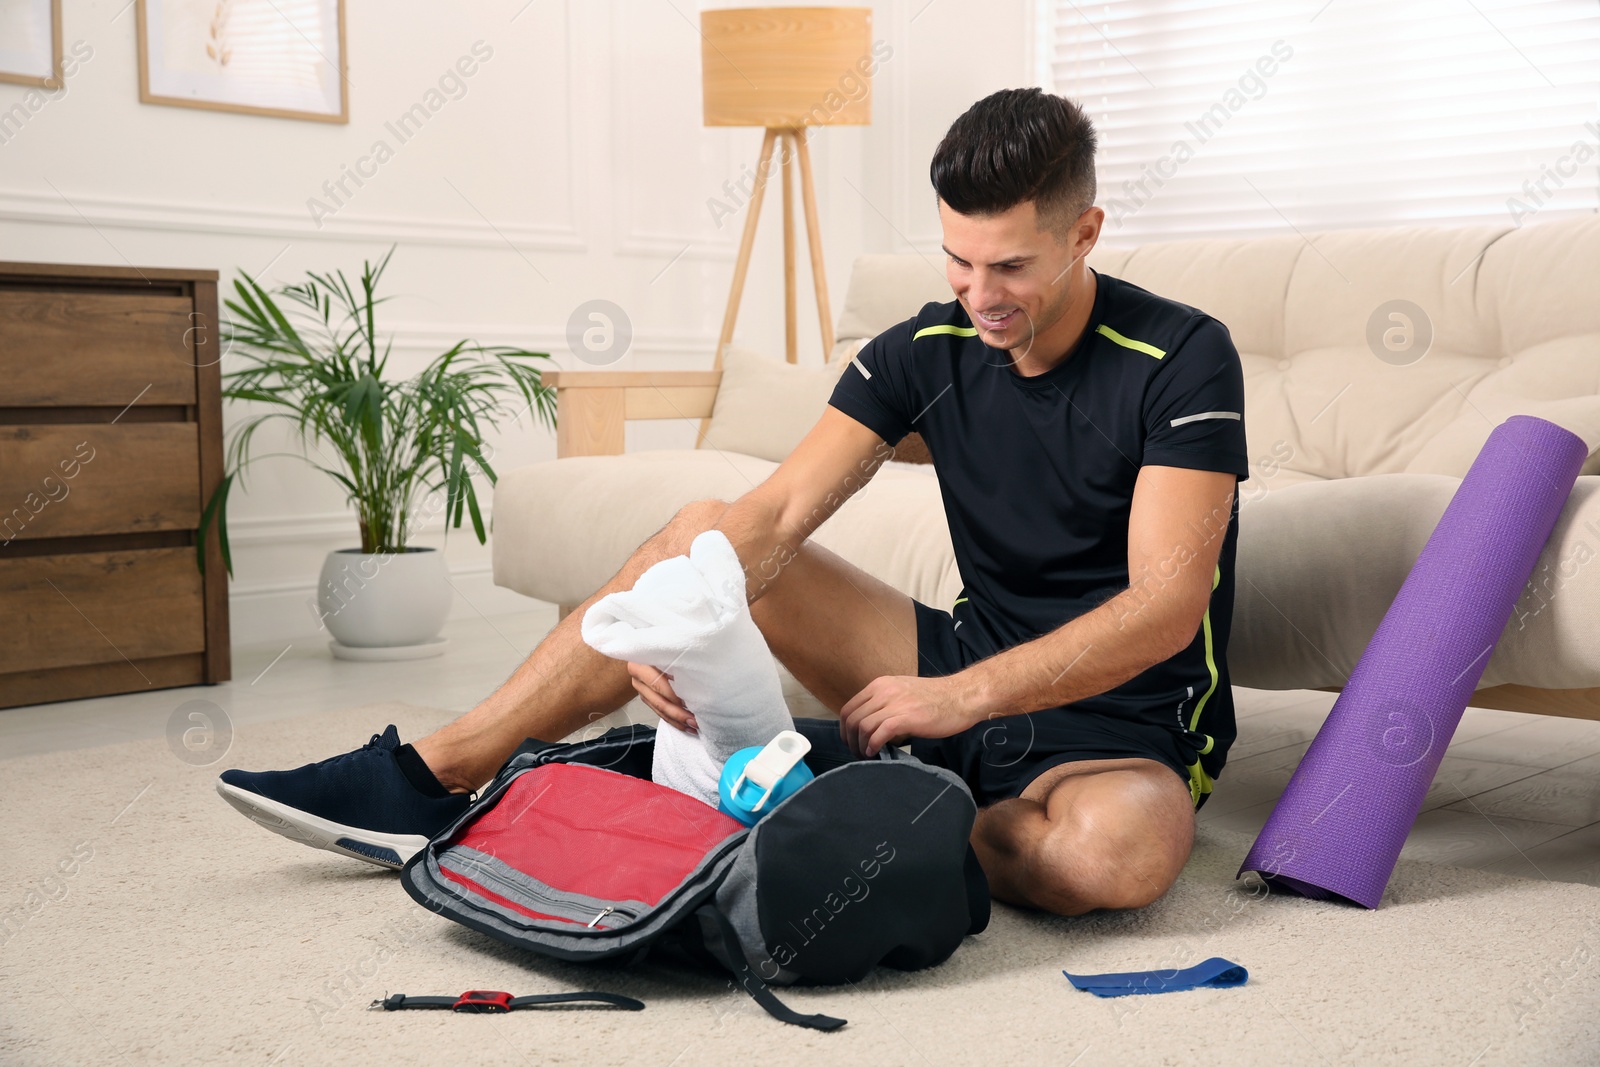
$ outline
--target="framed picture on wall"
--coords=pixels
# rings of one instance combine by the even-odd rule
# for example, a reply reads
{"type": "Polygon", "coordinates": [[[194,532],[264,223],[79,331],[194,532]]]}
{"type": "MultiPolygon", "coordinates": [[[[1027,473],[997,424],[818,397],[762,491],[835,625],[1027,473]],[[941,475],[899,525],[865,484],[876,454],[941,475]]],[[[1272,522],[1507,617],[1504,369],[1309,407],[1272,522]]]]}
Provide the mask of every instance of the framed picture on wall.
{"type": "Polygon", "coordinates": [[[348,123],[344,0],[137,0],[137,29],[141,102],[335,123],[348,123]]]}
{"type": "Polygon", "coordinates": [[[62,58],[61,0],[0,0],[0,82],[19,84],[55,89],[63,85],[62,58]]]}

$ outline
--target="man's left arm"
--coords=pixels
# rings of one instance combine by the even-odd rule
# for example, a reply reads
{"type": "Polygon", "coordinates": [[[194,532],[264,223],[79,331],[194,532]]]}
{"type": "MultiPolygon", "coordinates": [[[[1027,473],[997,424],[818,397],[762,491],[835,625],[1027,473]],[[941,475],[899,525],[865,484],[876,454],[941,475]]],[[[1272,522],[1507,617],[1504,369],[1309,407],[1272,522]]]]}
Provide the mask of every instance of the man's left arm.
{"type": "Polygon", "coordinates": [[[1128,532],[1128,588],[1048,634],[991,656],[955,674],[938,678],[887,676],[874,680],[840,710],[844,736],[856,753],[872,756],[886,743],[898,743],[909,737],[948,737],[989,718],[1019,714],[1068,704],[1113,688],[1180,652],[1194,639],[1209,603],[1214,575],[1230,519],[1237,478],[1233,473],[1153,465],[1141,467],[1132,498],[1128,532]]]}

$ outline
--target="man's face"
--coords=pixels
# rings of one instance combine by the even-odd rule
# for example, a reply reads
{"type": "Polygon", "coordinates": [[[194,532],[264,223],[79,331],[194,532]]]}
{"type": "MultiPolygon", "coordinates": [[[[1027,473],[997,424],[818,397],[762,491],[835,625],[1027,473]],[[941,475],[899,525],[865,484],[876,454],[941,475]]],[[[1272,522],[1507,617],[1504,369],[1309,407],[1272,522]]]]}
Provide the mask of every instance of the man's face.
{"type": "Polygon", "coordinates": [[[1051,330],[1062,324],[1073,304],[1074,261],[1088,252],[1098,234],[1098,208],[1091,208],[1079,218],[1065,237],[1040,229],[1034,204],[1029,200],[1001,214],[982,216],[960,215],[939,201],[949,284],[987,346],[1025,356],[1036,342],[1047,346],[1055,340],[1051,330]]]}

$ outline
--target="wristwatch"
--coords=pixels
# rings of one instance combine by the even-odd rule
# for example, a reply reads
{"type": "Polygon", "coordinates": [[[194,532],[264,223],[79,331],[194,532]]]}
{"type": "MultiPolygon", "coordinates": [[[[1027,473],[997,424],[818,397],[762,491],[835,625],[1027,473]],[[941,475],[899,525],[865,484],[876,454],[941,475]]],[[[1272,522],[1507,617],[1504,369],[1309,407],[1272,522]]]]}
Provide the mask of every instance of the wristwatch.
{"type": "Polygon", "coordinates": [[[644,1002],[616,994],[596,991],[513,996],[507,992],[486,990],[468,990],[458,997],[442,996],[408,996],[404,994],[392,994],[371,1002],[368,1010],[448,1009],[456,1012],[498,1014],[525,1008],[564,1004],[603,1004],[624,1010],[637,1011],[645,1009],[644,1002]]]}

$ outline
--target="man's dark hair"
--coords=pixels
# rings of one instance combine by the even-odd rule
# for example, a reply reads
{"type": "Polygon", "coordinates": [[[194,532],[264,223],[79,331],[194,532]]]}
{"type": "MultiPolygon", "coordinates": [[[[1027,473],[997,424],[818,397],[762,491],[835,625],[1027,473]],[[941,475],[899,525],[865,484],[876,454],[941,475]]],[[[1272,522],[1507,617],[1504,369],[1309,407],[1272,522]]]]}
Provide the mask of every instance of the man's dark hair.
{"type": "Polygon", "coordinates": [[[1000,90],[974,104],[952,124],[933,155],[929,174],[939,199],[961,215],[985,216],[1004,212],[1025,201],[1034,201],[1041,227],[1065,235],[1073,221],[1094,203],[1096,192],[1094,161],[1097,139],[1091,120],[1077,103],[1037,88],[1000,90]]]}

